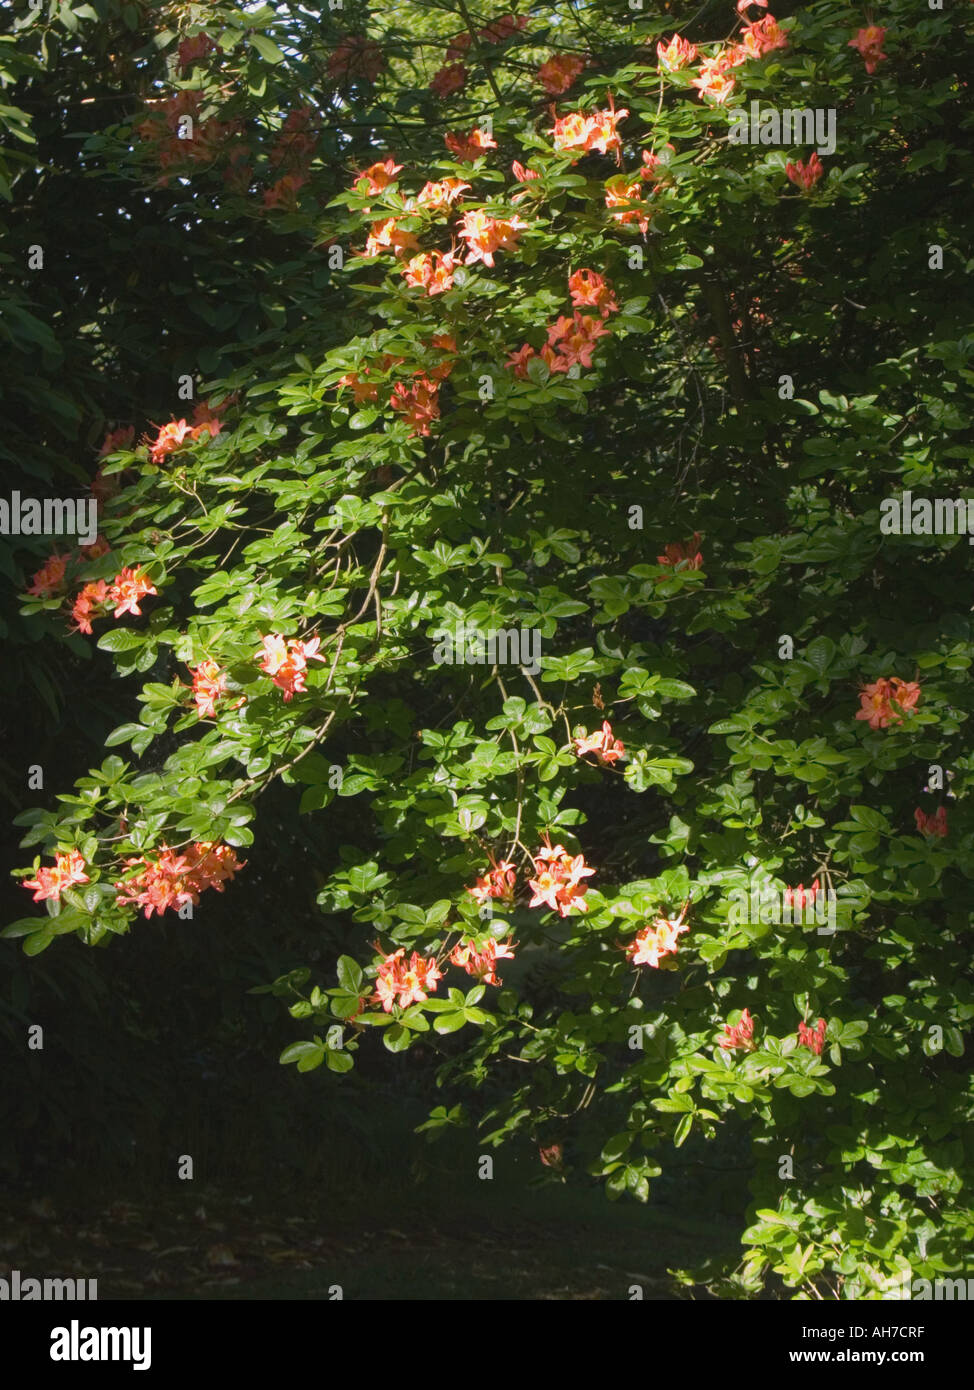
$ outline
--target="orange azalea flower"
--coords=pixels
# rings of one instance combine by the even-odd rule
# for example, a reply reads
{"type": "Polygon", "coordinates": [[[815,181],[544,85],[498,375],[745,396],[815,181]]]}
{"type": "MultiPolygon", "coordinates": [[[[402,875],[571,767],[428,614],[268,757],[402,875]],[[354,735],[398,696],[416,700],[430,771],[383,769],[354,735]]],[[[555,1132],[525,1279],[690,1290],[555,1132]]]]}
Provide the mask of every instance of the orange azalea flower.
{"type": "Polygon", "coordinates": [[[498,986],[503,983],[496,975],[495,970],[496,962],[501,959],[514,959],[513,941],[499,942],[490,936],[483,950],[478,951],[471,940],[462,945],[455,946],[450,956],[451,963],[464,969],[470,975],[487,984],[498,986]]]}
{"type": "Polygon", "coordinates": [[[587,116],[581,113],[571,113],[564,117],[555,117],[551,133],[555,150],[587,152],[594,150],[604,153],[615,152],[621,159],[621,138],[616,129],[618,122],[628,116],[628,109],[624,108],[617,111],[610,105],[609,109],[599,111],[587,116]]]}
{"type": "Polygon", "coordinates": [[[572,318],[561,315],[549,329],[548,335],[549,345],[557,346],[558,358],[568,366],[560,366],[561,371],[577,364],[590,369],[593,364],[592,357],[597,339],[610,335],[610,330],[598,319],[590,315],[584,315],[576,310],[572,318]]]}
{"type": "Polygon", "coordinates": [[[540,175],[539,172],[525,168],[520,162],[515,160],[512,164],[512,170],[516,179],[521,183],[539,179],[540,175]]]}
{"type": "MultiPolygon", "coordinates": [[[[640,180],[649,180],[655,184],[659,182],[663,176],[656,173],[657,168],[663,165],[665,170],[665,165],[669,162],[661,156],[648,150],[643,150],[641,155],[642,167],[639,171],[640,180]]],[[[672,151],[674,147],[667,145],[667,150],[672,151]]]]}
{"type": "Polygon", "coordinates": [[[618,305],[613,295],[611,285],[599,274],[589,269],[580,269],[569,277],[568,284],[573,306],[577,308],[590,307],[598,309],[602,318],[608,317],[609,313],[618,310],[618,305]]]}
{"type": "Polygon", "coordinates": [[[505,366],[514,372],[515,377],[519,379],[528,379],[527,365],[537,354],[529,344],[524,344],[520,349],[510,355],[505,362],[505,366]]]}
{"type": "Polygon", "coordinates": [[[478,36],[488,43],[500,43],[511,37],[519,31],[524,29],[528,21],[526,16],[517,16],[513,14],[506,14],[493,21],[486,27],[478,31],[478,36]]]}
{"type": "Polygon", "coordinates": [[[414,257],[404,265],[402,272],[407,282],[413,286],[425,288],[428,296],[440,294],[451,288],[453,283],[453,272],[456,264],[453,252],[442,254],[437,250],[429,254],[423,253],[414,257]]]}
{"type": "Polygon", "coordinates": [[[162,843],[153,859],[144,857],[125,860],[125,868],[139,867],[139,872],[130,878],[115,883],[116,901],[119,905],[133,904],[142,908],[147,919],[155,912],[160,915],[170,908],[198,902],[200,893],[211,887],[223,892],[223,883],[230,880],[238,870],[246,867],[246,861],[238,861],[234,850],[230,846],[208,842],[197,842],[181,855],[162,843]]]}
{"type": "Polygon", "coordinates": [[[718,1042],[720,1047],[727,1050],[742,1048],[747,1051],[755,1051],[755,1045],[753,1041],[754,1021],[746,1007],[742,1012],[739,1023],[734,1026],[724,1024],[725,1037],[718,1042]]]}
{"type": "Polygon", "coordinates": [[[54,553],[34,575],[30,587],[25,591],[29,594],[44,598],[49,597],[64,584],[65,572],[69,556],[54,553]]]}
{"type": "Polygon", "coordinates": [[[141,598],[147,595],[155,595],[159,592],[146,577],[143,571],[136,571],[130,568],[123,568],[115,578],[106,595],[107,604],[115,604],[114,617],[117,619],[126,613],[141,616],[141,610],[138,605],[141,598]]]}
{"type": "Polygon", "coordinates": [[[736,7],[738,14],[742,14],[752,5],[767,9],[768,0],[739,0],[736,7]]]}
{"type": "Polygon", "coordinates": [[[679,543],[672,543],[665,546],[663,555],[657,556],[657,564],[664,566],[670,566],[682,569],[697,570],[703,568],[703,560],[702,553],[697,549],[701,540],[701,534],[696,531],[690,541],[679,543]]]}
{"type": "Polygon", "coordinates": [[[199,718],[216,718],[216,701],[226,694],[226,673],[222,671],[217,662],[211,659],[204,659],[195,670],[191,668],[193,694],[199,718]]]}
{"type": "MultiPolygon", "coordinates": [[[[456,339],[452,334],[439,334],[432,337],[429,346],[438,351],[456,354],[457,350],[456,339]]],[[[428,374],[430,378],[436,381],[442,380],[449,376],[453,369],[455,363],[450,360],[445,360],[430,369],[428,374]]]]}
{"type": "Polygon", "coordinates": [[[263,195],[264,208],[269,209],[275,208],[288,211],[295,211],[297,207],[297,193],[307,180],[303,176],[293,173],[282,175],[263,195]]]}
{"type": "Polygon", "coordinates": [[[659,917],[651,924],[641,929],[633,940],[625,949],[631,963],[635,965],[646,964],[659,969],[661,960],[677,953],[679,945],[678,936],[690,929],[683,921],[689,904],[689,900],[684,906],[679,917],[675,919],[659,917]]]}
{"type": "Polygon", "coordinates": [[[463,191],[471,189],[471,185],[454,176],[440,181],[428,181],[417,196],[417,204],[432,213],[448,213],[463,191]]]}
{"type": "Polygon", "coordinates": [[[742,46],[745,58],[762,57],[773,51],[789,47],[786,33],[779,26],[773,15],[770,14],[742,29],[742,46]]]}
{"type": "Polygon", "coordinates": [[[572,856],[560,844],[552,847],[548,841],[533,858],[537,877],[528,883],[534,894],[528,905],[532,907],[544,904],[564,917],[576,906],[580,911],[587,911],[584,895],[588,886],[580,881],[596,872],[585,864],[583,855],[572,856]]]}
{"type": "Polygon", "coordinates": [[[607,208],[620,210],[611,212],[612,219],[623,225],[637,224],[643,234],[647,233],[651,213],[641,205],[645,195],[641,181],[632,181],[628,175],[618,175],[606,181],[605,202],[607,208]]]}
{"type": "Polygon", "coordinates": [[[360,80],[374,83],[379,73],[385,64],[385,59],[379,43],[357,35],[343,38],[329,58],[327,69],[329,77],[348,82],[360,80]]]}
{"type": "Polygon", "coordinates": [[[559,1143],[555,1143],[548,1146],[539,1145],[539,1156],[542,1164],[559,1170],[563,1165],[563,1146],[559,1143]]]}
{"type": "Polygon", "coordinates": [[[363,254],[367,257],[377,256],[391,250],[397,258],[407,250],[420,250],[414,234],[399,229],[397,217],[389,217],[373,223],[367,241],[365,250],[363,254]]]}
{"type": "Polygon", "coordinates": [[[510,249],[515,245],[520,234],[528,225],[515,215],[508,219],[494,219],[482,210],[466,211],[461,220],[459,236],[467,240],[469,249],[465,264],[470,265],[480,260],[489,267],[494,267],[493,253],[500,249],[510,249]]]}
{"type": "MultiPolygon", "coordinates": [[[[376,401],[378,397],[378,385],[362,379],[357,372],[350,372],[341,377],[337,383],[339,387],[350,386],[353,392],[355,404],[359,405],[366,401],[376,401]]],[[[363,376],[368,376],[369,370],[366,366],[363,370],[363,376]]]]}
{"type": "Polygon", "coordinates": [[[66,853],[55,852],[55,867],[40,868],[37,872],[37,878],[23,881],[22,886],[27,889],[35,889],[33,901],[38,902],[47,899],[59,900],[62,892],[69,887],[90,882],[89,878],[84,871],[86,864],[79,850],[72,850],[66,853]]]}
{"type": "Polygon", "coordinates": [[[89,635],[93,632],[91,624],[92,618],[102,616],[104,608],[108,600],[108,586],[105,580],[98,580],[85,585],[76,598],[72,608],[72,613],[76,626],[74,630],[89,635]]]}
{"type": "Polygon", "coordinates": [[[395,180],[395,176],[401,171],[404,166],[395,164],[393,157],[387,157],[384,161],[375,163],[354,178],[352,185],[352,191],[361,194],[374,194],[380,192],[395,180]]]}
{"type": "Polygon", "coordinates": [[[376,993],[371,1002],[381,1002],[384,1012],[390,1012],[395,1004],[405,1008],[428,997],[427,991],[435,992],[437,983],[443,976],[434,958],[423,959],[417,952],[413,952],[407,963],[404,959],[405,949],[401,948],[384,958],[377,969],[376,993]]]}
{"type": "Polygon", "coordinates": [[[262,648],[254,656],[259,657],[261,670],[272,678],[274,684],[284,692],[284,703],[291,702],[295,693],[305,692],[305,676],[308,659],[324,662],[325,658],[316,654],[320,643],[319,636],[306,643],[297,639],[287,640],[278,635],[262,636],[262,648]]]}
{"type": "Polygon", "coordinates": [[[890,682],[892,699],[897,702],[902,710],[909,711],[916,707],[920,698],[920,685],[916,682],[905,682],[899,678],[893,677],[890,682]]]}
{"type": "Polygon", "coordinates": [[[429,85],[430,90],[440,98],[445,98],[464,86],[468,75],[467,70],[461,63],[455,63],[440,68],[434,76],[429,85]]]}
{"type": "Polygon", "coordinates": [[[788,179],[802,188],[804,192],[808,193],[824,174],[824,169],[817,152],[813,152],[806,165],[803,161],[786,163],[786,172],[788,179]]]}
{"type": "Polygon", "coordinates": [[[401,382],[395,385],[390,401],[393,410],[402,413],[412,428],[413,435],[429,436],[431,422],[441,417],[437,397],[439,389],[439,382],[422,375],[416,382],[409,386],[401,382]]]}
{"type": "Polygon", "coordinates": [[[660,66],[667,71],[671,72],[680,70],[694,61],[697,55],[697,47],[681,37],[674,35],[665,45],[661,40],[657,44],[657,52],[660,66]]]}
{"type": "Polygon", "coordinates": [[[283,123],[279,137],[275,142],[270,153],[270,163],[274,166],[290,165],[298,170],[306,167],[309,162],[309,157],[316,146],[316,137],[309,130],[312,113],[312,107],[304,106],[291,111],[283,123]]]}
{"type": "Polygon", "coordinates": [[[866,70],[868,74],[874,73],[879,63],[886,60],[887,56],[881,50],[887,29],[879,26],[871,25],[859,30],[854,38],[849,41],[847,45],[856,48],[865,61],[866,70]]]}
{"type": "Polygon", "coordinates": [[[105,537],[99,534],[91,545],[80,547],[80,553],[86,560],[91,561],[95,560],[108,553],[111,548],[105,537]]]}
{"type": "Polygon", "coordinates": [[[945,807],[940,807],[934,815],[927,815],[921,808],[917,808],[914,812],[916,827],[922,834],[933,837],[946,837],[948,832],[947,812],[945,807]]]}
{"type": "Polygon", "coordinates": [[[492,899],[502,899],[509,902],[513,900],[516,877],[516,871],[514,863],[510,861],[502,861],[498,864],[492,860],[492,866],[485,876],[478,878],[473,888],[467,888],[466,891],[480,904],[492,899]]]}
{"type": "Polygon", "coordinates": [[[197,60],[206,58],[217,46],[205,32],[198,35],[184,39],[178,44],[178,60],[180,68],[184,70],[197,60]]]}
{"type": "Polygon", "coordinates": [[[111,453],[130,447],[134,440],[135,431],[133,426],[126,426],[106,434],[98,455],[99,459],[111,453]]]}
{"type": "Polygon", "coordinates": [[[856,720],[867,720],[871,729],[885,728],[892,724],[902,723],[902,712],[914,709],[920,699],[920,687],[918,683],[905,682],[897,678],[879,680],[861,687],[860,699],[861,708],[855,715],[856,720]]]}
{"type": "Polygon", "coordinates": [[[462,58],[470,48],[473,38],[469,32],[465,32],[456,36],[451,40],[446,52],[447,62],[455,62],[462,58]]]}
{"type": "Polygon", "coordinates": [[[574,55],[560,54],[550,58],[541,66],[536,75],[539,82],[550,95],[559,95],[568,90],[585,66],[585,60],[574,55]]]}
{"type": "Polygon", "coordinates": [[[185,441],[187,437],[192,437],[192,429],[185,419],[177,421],[172,421],[160,428],[156,439],[152,444],[150,450],[151,461],[156,464],[161,464],[168,454],[180,448],[185,441]]]}
{"type": "Polygon", "coordinates": [[[735,80],[728,75],[728,68],[733,66],[726,52],[711,58],[704,59],[701,64],[699,75],[691,81],[691,85],[697,88],[701,97],[706,96],[713,100],[715,104],[724,104],[735,88],[735,80]]]}
{"type": "Polygon", "coordinates": [[[817,1056],[822,1054],[826,1031],[826,1022],[823,1018],[819,1018],[814,1029],[807,1026],[803,1021],[798,1023],[798,1038],[800,1046],[808,1046],[817,1056]]]}
{"type": "Polygon", "coordinates": [[[450,151],[454,154],[459,162],[473,162],[488,149],[497,148],[497,144],[493,137],[477,126],[465,136],[449,133],[444,137],[445,143],[450,151]]]}
{"type": "Polygon", "coordinates": [[[584,734],[580,737],[574,739],[576,756],[581,757],[594,752],[600,764],[610,766],[619,759],[625,757],[625,748],[621,741],[614,738],[610,722],[604,721],[601,732],[590,735],[584,734]]]}

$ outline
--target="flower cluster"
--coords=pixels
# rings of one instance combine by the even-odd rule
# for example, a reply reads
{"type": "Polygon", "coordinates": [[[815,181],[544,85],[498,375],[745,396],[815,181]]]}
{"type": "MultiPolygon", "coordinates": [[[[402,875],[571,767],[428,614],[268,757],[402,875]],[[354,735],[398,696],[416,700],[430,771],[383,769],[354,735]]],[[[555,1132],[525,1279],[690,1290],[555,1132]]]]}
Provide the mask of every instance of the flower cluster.
{"type": "Polygon", "coordinates": [[[613,152],[621,162],[621,138],[616,128],[619,122],[629,114],[628,109],[615,110],[610,98],[610,107],[587,115],[580,112],[570,113],[563,117],[554,116],[554,125],[550,133],[556,150],[562,152],[575,152],[579,154],[595,151],[605,154],[613,152]]]}
{"type": "Polygon", "coordinates": [[[343,38],[329,58],[327,66],[328,76],[337,81],[348,83],[364,81],[373,85],[385,64],[385,57],[379,44],[362,36],[355,35],[343,38]]]}
{"type": "Polygon", "coordinates": [[[940,807],[933,815],[929,815],[920,808],[915,809],[914,814],[917,830],[926,836],[943,838],[947,836],[948,831],[947,812],[945,807],[940,807]]]}
{"type": "Polygon", "coordinates": [[[884,678],[862,687],[860,696],[861,708],[855,715],[856,720],[867,720],[870,728],[877,729],[902,722],[902,711],[909,711],[915,708],[920,699],[920,685],[915,682],[906,682],[896,677],[888,679],[884,678]]]}
{"type": "Polygon", "coordinates": [[[592,355],[598,339],[611,335],[603,320],[618,307],[610,283],[595,271],[583,268],[570,276],[568,283],[573,305],[598,308],[600,317],[582,313],[577,306],[572,317],[562,315],[548,328],[548,342],[537,352],[526,343],[506,360],[505,365],[520,379],[528,378],[528,364],[538,356],[552,373],[568,373],[573,366],[593,367],[592,355]]]}
{"type": "Polygon", "coordinates": [[[663,959],[677,953],[679,946],[679,935],[688,931],[689,927],[685,923],[685,916],[689,904],[685,903],[678,918],[672,919],[659,917],[639,931],[634,939],[625,949],[630,962],[635,965],[647,964],[654,968],[659,968],[663,959]]]}
{"type": "Polygon", "coordinates": [[[813,151],[806,165],[805,161],[790,162],[786,163],[786,173],[789,180],[799,186],[804,192],[809,193],[824,173],[824,168],[817,153],[813,151]]]}
{"type": "Polygon", "coordinates": [[[72,609],[72,616],[76,625],[75,630],[88,635],[92,634],[91,620],[105,615],[107,608],[113,608],[116,620],[128,612],[141,617],[139,602],[145,595],[154,595],[158,592],[143,572],[127,567],[121,570],[110,585],[103,579],[85,585],[75,600],[72,609]]]}
{"type": "Polygon", "coordinates": [[[445,143],[449,149],[460,163],[471,163],[487,150],[497,148],[497,143],[490,134],[478,127],[474,127],[467,135],[458,135],[454,133],[448,133],[444,138],[445,143]]]}
{"type": "Polygon", "coordinates": [[[217,47],[216,43],[204,32],[197,35],[183,39],[178,46],[178,61],[180,69],[184,71],[196,61],[204,59],[217,47]]]}
{"type": "Polygon", "coordinates": [[[136,133],[149,148],[163,175],[158,181],[160,187],[168,184],[168,171],[189,166],[212,164],[222,155],[232,138],[240,134],[240,121],[222,122],[214,119],[204,122],[198,118],[207,94],[200,89],[184,89],[162,102],[160,110],[154,110],[136,126],[136,133]]]}
{"type": "Polygon", "coordinates": [[[412,286],[423,288],[430,297],[443,293],[453,286],[453,273],[457,262],[452,251],[444,254],[438,251],[428,253],[421,253],[413,257],[403,266],[402,273],[407,283],[412,286]]]}
{"type": "Polygon", "coordinates": [[[600,732],[588,736],[583,729],[583,736],[574,738],[576,756],[581,757],[594,752],[600,764],[610,766],[618,760],[625,757],[625,748],[621,741],[613,737],[613,732],[609,721],[604,721],[600,732]]]}
{"type": "Polygon", "coordinates": [[[667,544],[664,548],[664,553],[657,556],[657,564],[681,570],[700,570],[703,566],[703,556],[698,548],[702,538],[700,532],[695,532],[692,538],[685,542],[667,544]]]}
{"type": "Polygon", "coordinates": [[[214,437],[220,433],[222,427],[218,412],[210,410],[206,402],[201,402],[194,412],[192,425],[184,419],[170,421],[159,428],[155,440],[150,442],[150,459],[155,464],[160,465],[168,455],[182,447],[187,440],[195,441],[205,436],[214,437]]]}
{"type": "Polygon", "coordinates": [[[826,1030],[826,1020],[820,1017],[814,1029],[802,1022],[798,1023],[798,1041],[800,1046],[807,1046],[817,1055],[821,1055],[824,1045],[826,1030]]]}
{"type": "Polygon", "coordinates": [[[873,74],[879,63],[887,60],[887,55],[882,52],[882,47],[887,30],[877,25],[870,25],[859,30],[854,38],[848,41],[848,45],[856,49],[865,61],[865,66],[867,74],[873,74]]]}
{"type": "Polygon", "coordinates": [[[370,1002],[381,1003],[385,1012],[391,1012],[394,1005],[405,1008],[428,997],[427,991],[435,992],[437,983],[443,976],[434,958],[423,958],[414,950],[407,962],[404,949],[400,948],[393,953],[385,956],[377,968],[376,992],[370,1002]]]}
{"type": "Polygon", "coordinates": [[[390,401],[393,410],[403,415],[404,420],[410,425],[412,434],[418,436],[429,436],[431,423],[441,416],[438,401],[439,382],[421,374],[411,385],[401,382],[396,383],[390,401]]]}
{"type": "Polygon", "coordinates": [[[669,72],[678,71],[694,62],[697,56],[697,47],[678,35],[674,35],[668,42],[658,41],[657,46],[657,53],[660,67],[669,72]]]}
{"type": "Polygon", "coordinates": [[[551,57],[540,67],[536,75],[538,81],[550,95],[559,95],[568,90],[585,67],[585,59],[569,54],[559,54],[551,57]]]}
{"type": "Polygon", "coordinates": [[[589,885],[580,882],[584,878],[595,873],[593,868],[586,866],[583,855],[572,856],[560,845],[551,846],[549,841],[533,857],[536,877],[528,882],[534,896],[528,905],[534,907],[544,904],[565,917],[573,907],[583,912],[588,909],[583,897],[589,885]]]}
{"type": "Polygon", "coordinates": [[[491,900],[513,901],[516,878],[515,866],[513,862],[503,860],[499,863],[492,861],[492,868],[483,876],[476,879],[475,887],[465,889],[480,905],[491,900]]]}
{"type": "Polygon", "coordinates": [[[480,982],[496,986],[502,985],[502,981],[496,976],[495,969],[497,960],[514,958],[514,943],[510,941],[500,942],[490,936],[484,948],[478,951],[471,940],[455,946],[449,957],[452,964],[461,968],[480,982]]]}
{"type": "Polygon", "coordinates": [[[635,178],[627,174],[620,174],[607,179],[605,187],[605,206],[611,210],[611,219],[622,226],[637,225],[643,236],[648,231],[651,212],[643,204],[647,195],[642,183],[642,174],[635,178]]]}
{"type": "Polygon", "coordinates": [[[494,252],[501,249],[509,249],[515,246],[522,231],[526,230],[528,225],[515,215],[508,219],[500,219],[489,216],[483,209],[464,212],[459,229],[459,236],[468,242],[468,249],[465,264],[469,265],[481,260],[486,266],[494,268],[494,252]]]}
{"type": "MultiPolygon", "coordinates": [[[[702,59],[698,74],[690,81],[701,97],[706,97],[718,106],[724,104],[735,89],[734,70],[749,60],[763,58],[773,51],[788,47],[788,38],[772,14],[744,26],[738,43],[729,45],[702,59]]],[[[697,49],[675,36],[667,45],[658,44],[657,49],[661,68],[671,73],[685,67],[696,58],[697,49]]]]}
{"type": "Polygon", "coordinates": [[[193,698],[200,718],[216,718],[216,701],[227,693],[226,686],[227,675],[213,659],[204,659],[195,669],[191,669],[193,698]]]}
{"type": "Polygon", "coordinates": [[[224,882],[232,879],[235,873],[246,865],[246,861],[238,861],[235,852],[230,846],[208,842],[196,842],[182,854],[163,844],[154,859],[144,857],[125,860],[125,867],[129,869],[139,866],[139,872],[115,883],[117,902],[121,905],[133,904],[143,909],[147,920],[155,912],[161,914],[171,908],[198,903],[200,892],[212,887],[222,892],[224,882]]]}
{"type": "Polygon", "coordinates": [[[55,852],[55,866],[38,868],[36,878],[24,881],[22,887],[35,890],[32,901],[37,902],[47,899],[59,900],[62,893],[66,888],[90,882],[89,876],[84,872],[86,864],[79,850],[71,850],[66,853],[55,852]]]}
{"type": "Polygon", "coordinates": [[[788,907],[792,906],[800,912],[807,906],[811,908],[814,904],[816,896],[820,890],[819,880],[816,878],[808,890],[804,889],[804,885],[800,883],[796,889],[786,888],[784,894],[784,906],[788,907]]]}
{"type": "Polygon", "coordinates": [[[724,1025],[725,1037],[720,1040],[719,1045],[722,1049],[730,1050],[740,1048],[747,1051],[755,1051],[755,1045],[753,1041],[754,1021],[746,1007],[737,1025],[732,1026],[728,1024],[724,1025]]]}
{"type": "Polygon", "coordinates": [[[262,647],[254,656],[260,659],[260,669],[272,678],[273,684],[284,692],[284,703],[290,702],[296,693],[305,692],[305,676],[309,659],[324,662],[325,658],[316,654],[321,640],[317,637],[307,642],[295,639],[287,640],[277,634],[262,637],[262,647]]]}

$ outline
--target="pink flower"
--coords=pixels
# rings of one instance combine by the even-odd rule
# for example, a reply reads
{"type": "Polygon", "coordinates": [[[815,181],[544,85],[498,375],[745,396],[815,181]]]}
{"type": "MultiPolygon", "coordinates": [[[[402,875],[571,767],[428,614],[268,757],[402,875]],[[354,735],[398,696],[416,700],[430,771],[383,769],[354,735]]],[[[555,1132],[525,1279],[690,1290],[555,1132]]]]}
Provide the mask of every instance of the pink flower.
{"type": "Polygon", "coordinates": [[[727,1050],[739,1048],[752,1052],[756,1046],[753,1042],[754,1021],[746,1007],[742,1012],[739,1023],[733,1027],[729,1024],[724,1025],[725,1037],[718,1042],[720,1047],[727,1050]]]}
{"type": "Polygon", "coordinates": [[[808,1046],[817,1056],[822,1054],[826,1031],[826,1022],[823,1018],[819,1018],[816,1026],[813,1030],[803,1022],[798,1023],[798,1040],[800,1046],[808,1046]]]}
{"type": "Polygon", "coordinates": [[[801,187],[807,194],[825,173],[817,152],[813,152],[808,161],[807,165],[801,161],[794,163],[790,162],[786,163],[786,173],[789,180],[801,187]]]}
{"type": "Polygon", "coordinates": [[[588,735],[574,739],[576,755],[582,757],[589,753],[595,753],[601,765],[611,765],[619,759],[625,757],[625,750],[622,742],[614,738],[610,723],[605,721],[600,732],[596,734],[588,735]]]}
{"type": "Polygon", "coordinates": [[[859,30],[854,38],[848,41],[848,46],[855,47],[865,61],[865,67],[868,74],[874,73],[880,61],[886,61],[887,57],[881,50],[887,29],[879,26],[871,25],[859,30]]]}

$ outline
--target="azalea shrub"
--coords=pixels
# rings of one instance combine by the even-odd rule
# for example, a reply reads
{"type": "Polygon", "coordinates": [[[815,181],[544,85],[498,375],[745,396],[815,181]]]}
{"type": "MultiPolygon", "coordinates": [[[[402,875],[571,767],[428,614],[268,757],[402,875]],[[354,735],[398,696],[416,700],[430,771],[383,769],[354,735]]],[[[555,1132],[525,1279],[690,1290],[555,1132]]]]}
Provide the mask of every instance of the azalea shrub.
{"type": "Polygon", "coordinates": [[[65,23],[128,39],[120,102],[80,143],[88,170],[134,208],[147,198],[188,249],[206,327],[158,323],[170,397],[134,396],[87,463],[102,522],[94,546],[53,551],[22,584],[23,611],[102,655],[119,719],[100,767],[18,819],[30,858],[18,875],[37,908],[4,930],[34,956],[67,934],[92,947],[169,916],[203,932],[210,893],[247,894],[247,849],[261,834],[261,793],[281,781],[313,825],[323,917],[356,930],[357,951],[256,983],[297,1020],[282,1064],[347,1073],[364,1049],[430,1049],[442,1062],[426,1132],[470,1124],[484,1148],[530,1144],[548,1181],[603,1181],[609,1197],[648,1201],[676,1146],[712,1165],[733,1150],[751,1201],[739,1259],[676,1271],[728,1297],[871,1298],[960,1269],[969,1244],[971,945],[971,608],[963,564],[973,345],[964,230],[971,208],[970,11],[889,0],[878,14],[847,3],[619,4],[336,6],[315,19],[282,6],[141,6],[139,28],[108,0],[25,21],[23,51],[65,23]],[[250,278],[223,265],[218,245],[254,246],[250,278]]]}

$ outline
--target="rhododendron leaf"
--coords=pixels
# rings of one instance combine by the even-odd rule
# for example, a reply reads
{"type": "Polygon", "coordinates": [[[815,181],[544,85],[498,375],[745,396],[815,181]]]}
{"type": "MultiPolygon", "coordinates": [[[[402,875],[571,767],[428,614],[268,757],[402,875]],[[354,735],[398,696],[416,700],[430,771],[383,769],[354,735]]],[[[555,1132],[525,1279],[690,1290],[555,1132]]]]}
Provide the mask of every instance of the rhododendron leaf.
{"type": "Polygon", "coordinates": [[[452,1013],[445,1013],[436,1018],[433,1027],[438,1034],[446,1034],[458,1031],[464,1027],[468,1019],[464,1011],[452,1013]]]}

